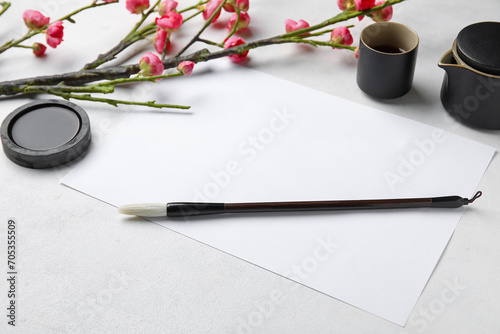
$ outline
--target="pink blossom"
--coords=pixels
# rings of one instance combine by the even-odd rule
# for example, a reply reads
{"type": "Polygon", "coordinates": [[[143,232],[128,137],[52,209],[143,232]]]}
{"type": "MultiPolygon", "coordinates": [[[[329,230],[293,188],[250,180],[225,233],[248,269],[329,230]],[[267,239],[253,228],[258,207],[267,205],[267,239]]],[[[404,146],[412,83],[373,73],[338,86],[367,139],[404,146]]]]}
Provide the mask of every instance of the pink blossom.
{"type": "Polygon", "coordinates": [[[169,42],[167,42],[167,38],[169,37],[169,33],[166,31],[160,28],[158,28],[153,40],[155,49],[159,54],[162,54],[165,47],[166,42],[168,47],[169,42]]]}
{"type": "Polygon", "coordinates": [[[164,30],[168,32],[172,32],[178,30],[182,24],[183,20],[183,19],[182,15],[178,13],[173,11],[169,11],[163,16],[155,20],[157,26],[164,30]]]}
{"type": "Polygon", "coordinates": [[[301,20],[300,20],[297,22],[293,20],[289,19],[288,19],[286,20],[285,21],[285,28],[287,33],[288,33],[301,29],[310,27],[309,26],[308,22],[301,20]]]}
{"type": "MultiPolygon", "coordinates": [[[[375,0],[354,0],[355,2],[356,10],[361,11],[361,10],[365,10],[371,8],[375,5],[375,0]]],[[[362,15],[360,16],[358,16],[358,20],[360,21],[365,17],[362,15]]]]}
{"type": "Polygon", "coordinates": [[[356,6],[356,10],[360,11],[372,8],[375,4],[375,0],[354,0],[355,6],[356,6]]]}
{"type": "Polygon", "coordinates": [[[233,13],[235,12],[235,8],[234,8],[233,4],[228,1],[224,4],[223,9],[227,12],[233,13]]]}
{"type": "Polygon", "coordinates": [[[46,31],[46,38],[47,44],[53,48],[56,48],[63,40],[63,36],[64,34],[63,29],[64,29],[62,21],[55,21],[55,22],[49,25],[46,31]]]}
{"type": "MultiPolygon", "coordinates": [[[[208,20],[214,13],[218,7],[222,2],[222,0],[210,0],[206,5],[202,15],[203,15],[204,20],[208,20]]],[[[212,22],[215,22],[220,15],[220,9],[213,19],[212,22]]]]}
{"type": "Polygon", "coordinates": [[[355,51],[354,54],[355,58],[358,59],[359,57],[359,46],[358,46],[355,51]]]}
{"type": "MultiPolygon", "coordinates": [[[[236,0],[235,3],[237,9],[242,12],[247,12],[249,8],[249,0],[236,0]]],[[[228,1],[224,4],[224,6],[223,7],[225,11],[230,12],[235,12],[235,8],[234,8],[233,4],[228,1]]]]}
{"type": "Polygon", "coordinates": [[[36,57],[40,57],[44,55],[45,52],[47,47],[43,44],[39,43],[34,43],[32,47],[33,47],[33,52],[36,57]]]}
{"type": "Polygon", "coordinates": [[[343,26],[334,29],[331,34],[330,41],[334,43],[345,45],[351,45],[353,42],[353,38],[350,32],[347,27],[343,26]]]}
{"type": "Polygon", "coordinates": [[[249,9],[249,0],[236,0],[235,4],[238,9],[242,12],[247,12],[249,9]]]}
{"type": "Polygon", "coordinates": [[[149,0],[126,0],[126,9],[130,11],[133,14],[140,14],[150,6],[149,0]]]}
{"type": "Polygon", "coordinates": [[[337,4],[340,10],[344,11],[348,9],[350,7],[354,5],[354,0],[337,0],[337,4]]]}
{"type": "Polygon", "coordinates": [[[144,54],[140,60],[139,64],[141,72],[143,76],[153,76],[160,75],[162,74],[164,70],[164,66],[159,57],[154,54],[150,52],[144,54]]]}
{"type": "MultiPolygon", "coordinates": [[[[391,5],[380,10],[371,13],[371,18],[376,22],[386,22],[391,20],[393,13],[393,9],[391,5]]],[[[374,6],[378,6],[381,5],[385,3],[385,1],[377,1],[374,6]]]]}
{"type": "MultiPolygon", "coordinates": [[[[239,37],[233,36],[231,37],[225,41],[224,45],[224,49],[228,49],[242,44],[245,44],[245,41],[239,37]]],[[[243,61],[247,56],[248,52],[248,50],[247,50],[240,54],[229,55],[228,57],[232,60],[231,61],[235,63],[243,61]]]]}
{"type": "MultiPolygon", "coordinates": [[[[249,25],[250,21],[250,17],[248,13],[241,12],[240,15],[239,21],[237,27],[235,31],[237,32],[245,28],[249,25]]],[[[230,18],[228,21],[226,28],[231,31],[236,23],[238,16],[235,12],[230,18]]]]}
{"type": "Polygon", "coordinates": [[[184,76],[190,76],[192,73],[195,63],[191,61],[183,61],[177,66],[177,70],[182,73],[183,73],[184,76]]]}
{"type": "Polygon", "coordinates": [[[178,4],[178,2],[173,0],[162,0],[159,5],[158,10],[158,11],[161,17],[162,16],[166,15],[167,12],[175,10],[178,4]]]}
{"type": "Polygon", "coordinates": [[[22,16],[24,21],[26,25],[30,30],[39,29],[43,27],[49,23],[50,22],[50,18],[45,16],[39,12],[38,11],[30,10],[25,10],[22,16]]]}
{"type": "MultiPolygon", "coordinates": [[[[371,8],[375,5],[375,0],[337,0],[337,4],[339,8],[340,9],[344,11],[353,6],[356,8],[354,9],[360,11],[365,10],[371,8]]],[[[360,21],[364,18],[363,14],[362,16],[358,16],[359,21],[360,21]]]]}

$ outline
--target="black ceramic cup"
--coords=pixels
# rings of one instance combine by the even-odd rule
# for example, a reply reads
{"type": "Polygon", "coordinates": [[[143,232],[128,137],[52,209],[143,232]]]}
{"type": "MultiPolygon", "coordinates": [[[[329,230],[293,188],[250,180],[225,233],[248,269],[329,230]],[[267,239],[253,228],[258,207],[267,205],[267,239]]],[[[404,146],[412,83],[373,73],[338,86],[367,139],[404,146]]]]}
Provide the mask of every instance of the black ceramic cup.
{"type": "Polygon", "coordinates": [[[382,99],[387,99],[396,98],[404,95],[410,90],[412,85],[416,61],[419,39],[416,32],[404,25],[393,22],[383,22],[370,25],[363,29],[360,40],[357,73],[357,83],[361,90],[371,96],[382,99]]]}

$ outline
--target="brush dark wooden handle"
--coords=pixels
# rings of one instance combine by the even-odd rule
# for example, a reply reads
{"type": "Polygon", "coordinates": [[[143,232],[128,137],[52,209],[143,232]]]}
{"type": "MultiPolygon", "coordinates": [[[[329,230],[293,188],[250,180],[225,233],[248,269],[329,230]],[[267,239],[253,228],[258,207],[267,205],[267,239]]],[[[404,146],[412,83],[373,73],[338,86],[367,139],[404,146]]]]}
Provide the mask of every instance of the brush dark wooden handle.
{"type": "Polygon", "coordinates": [[[463,198],[459,196],[452,196],[428,198],[383,199],[373,200],[351,200],[329,201],[310,201],[288,202],[225,203],[176,202],[167,204],[167,217],[179,217],[231,213],[273,212],[294,211],[342,210],[384,209],[423,208],[457,208],[470,203],[482,195],[478,191],[472,199],[463,198]]]}

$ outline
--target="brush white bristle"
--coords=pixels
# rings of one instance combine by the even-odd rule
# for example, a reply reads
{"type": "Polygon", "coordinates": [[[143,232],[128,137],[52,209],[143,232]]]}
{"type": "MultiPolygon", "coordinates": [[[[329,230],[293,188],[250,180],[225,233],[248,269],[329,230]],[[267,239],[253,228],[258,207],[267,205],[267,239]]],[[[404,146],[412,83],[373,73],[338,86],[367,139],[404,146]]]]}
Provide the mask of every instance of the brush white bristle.
{"type": "Polygon", "coordinates": [[[133,204],[121,206],[118,209],[119,213],[138,216],[143,217],[165,217],[167,214],[166,203],[144,203],[142,204],[133,204]]]}

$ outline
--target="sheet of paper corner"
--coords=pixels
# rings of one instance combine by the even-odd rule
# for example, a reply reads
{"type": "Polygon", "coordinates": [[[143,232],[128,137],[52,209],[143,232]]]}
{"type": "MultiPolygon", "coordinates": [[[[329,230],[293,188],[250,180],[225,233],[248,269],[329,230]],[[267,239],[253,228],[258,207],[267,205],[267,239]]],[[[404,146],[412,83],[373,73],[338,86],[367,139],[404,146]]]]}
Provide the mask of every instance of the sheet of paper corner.
{"type": "MultiPolygon", "coordinates": [[[[215,202],[306,200],[435,196],[452,195],[471,196],[493,156],[494,148],[413,121],[361,105],[221,60],[205,64],[197,64],[193,77],[168,80],[158,84],[152,96],[159,101],[192,104],[192,111],[170,114],[142,109],[129,114],[104,141],[90,152],[61,182],[66,185],[115,206],[139,202],[200,201],[208,200],[215,202]]],[[[220,250],[317,290],[397,324],[404,325],[448,242],[463,212],[459,210],[427,210],[325,213],[310,213],[288,215],[220,216],[186,222],[153,219],[156,223],[220,250]]]]}

